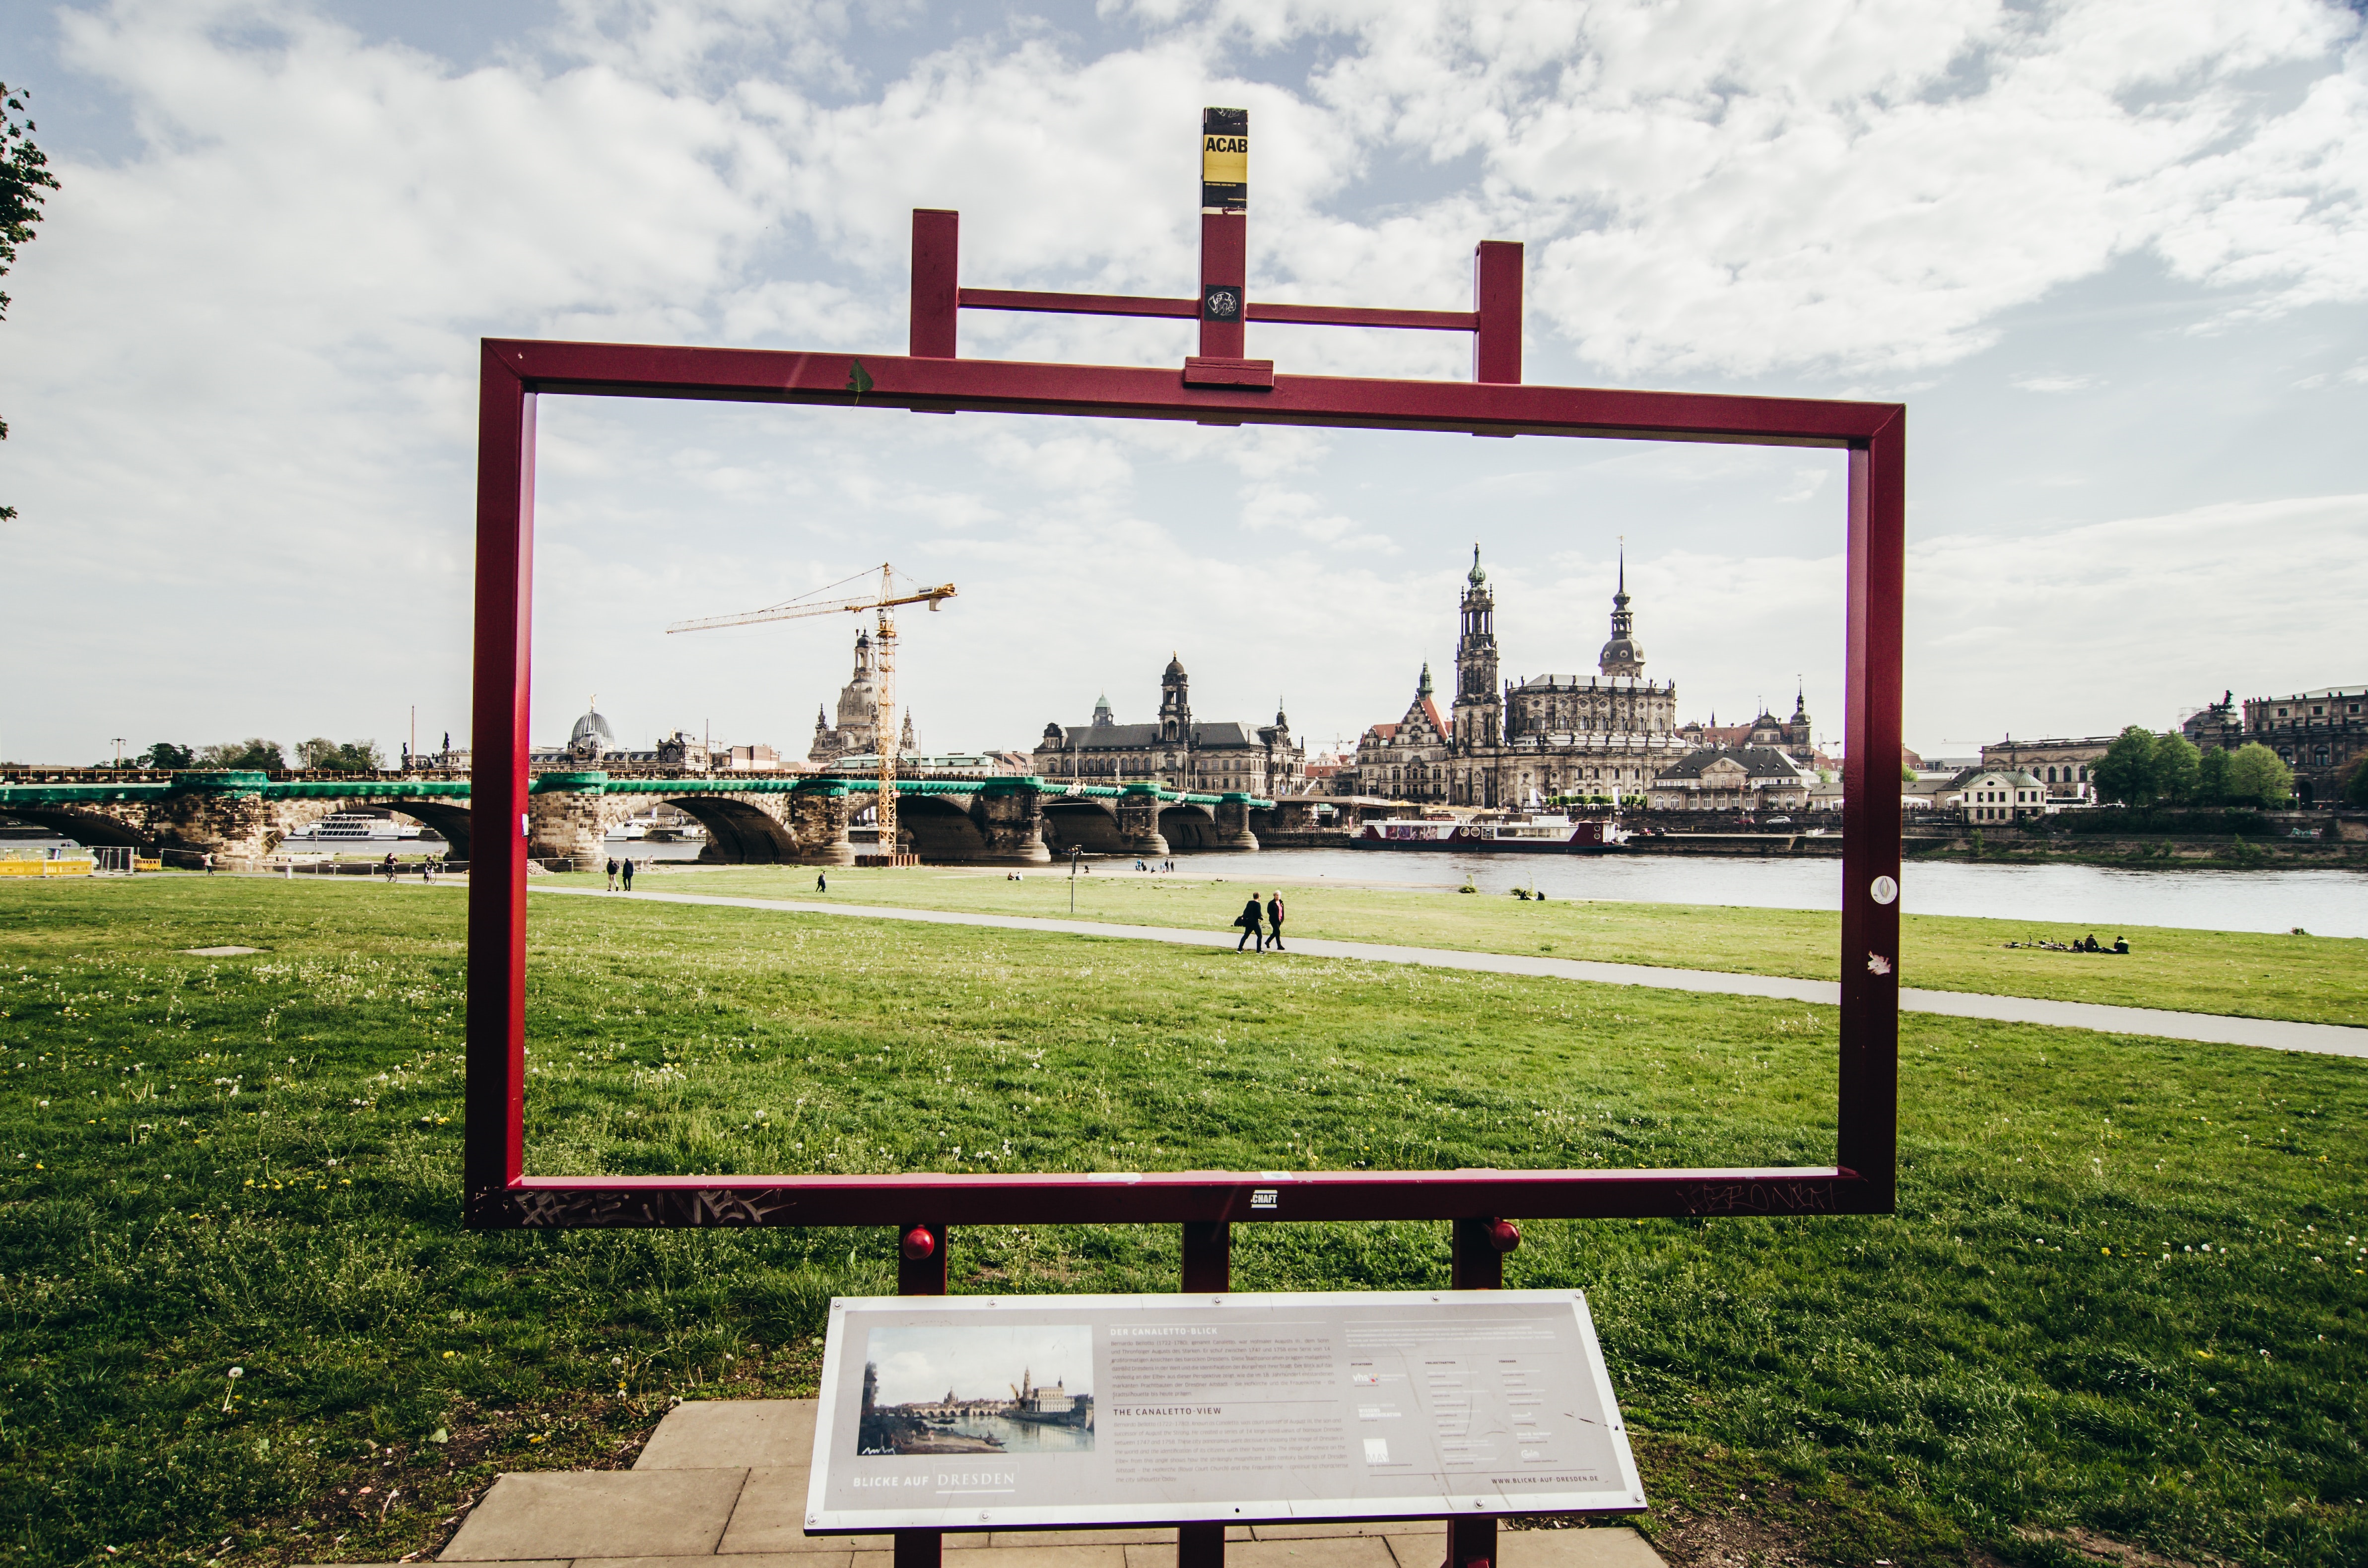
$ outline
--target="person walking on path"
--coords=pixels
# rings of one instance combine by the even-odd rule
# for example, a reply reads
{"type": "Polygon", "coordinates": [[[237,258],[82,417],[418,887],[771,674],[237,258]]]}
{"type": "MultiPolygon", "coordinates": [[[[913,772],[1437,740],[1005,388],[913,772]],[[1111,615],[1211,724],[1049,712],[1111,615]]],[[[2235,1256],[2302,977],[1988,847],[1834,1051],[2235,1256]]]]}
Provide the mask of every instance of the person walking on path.
{"type": "Polygon", "coordinates": [[[391,887],[397,881],[398,870],[395,852],[390,851],[385,855],[382,864],[383,875],[391,887]]]}
{"type": "Polygon", "coordinates": [[[617,890],[619,871],[619,861],[615,857],[608,858],[606,868],[608,880],[606,892],[613,892],[617,890]]]}
{"type": "Polygon", "coordinates": [[[212,852],[205,852],[202,860],[203,867],[206,876],[211,877],[215,876],[215,858],[212,852]]]}
{"type": "Polygon", "coordinates": [[[1233,924],[1242,929],[1243,934],[1236,947],[1237,953],[1255,937],[1258,943],[1257,951],[1263,952],[1265,945],[1259,902],[1253,892],[1233,924]]]}
{"type": "Polygon", "coordinates": [[[1265,911],[1269,929],[1269,939],[1273,948],[1278,950],[1282,950],[1281,934],[1286,912],[1279,888],[1273,893],[1265,906],[1265,911]]]}
{"type": "Polygon", "coordinates": [[[634,864],[629,856],[620,861],[620,871],[623,892],[631,893],[634,873],[634,864]]]}

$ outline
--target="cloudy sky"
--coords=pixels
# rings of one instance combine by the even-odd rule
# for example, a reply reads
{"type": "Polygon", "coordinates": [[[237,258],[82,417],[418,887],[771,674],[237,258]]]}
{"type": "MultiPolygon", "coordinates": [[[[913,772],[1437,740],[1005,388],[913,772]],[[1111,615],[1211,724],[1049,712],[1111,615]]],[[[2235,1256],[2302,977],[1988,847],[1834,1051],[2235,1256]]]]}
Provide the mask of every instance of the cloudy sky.
{"type": "MultiPolygon", "coordinates": [[[[2368,554],[2368,41],[2358,9],[2328,0],[1854,0],[1128,4],[211,3],[0,4],[0,72],[32,105],[63,187],[13,274],[0,346],[6,614],[0,757],[76,762],[159,739],[349,737],[466,736],[475,338],[494,335],[902,352],[909,210],[960,208],[966,284],[1186,294],[1196,274],[1196,124],[1206,103],[1251,109],[1253,298],[1466,309],[1474,241],[1526,244],[1529,380],[1905,400],[1910,406],[1908,740],[1925,750],[2171,721],[2204,699],[2368,679],[2357,628],[2368,554]]],[[[547,400],[542,414],[535,733],[556,740],[592,693],[629,743],[679,726],[798,752],[846,673],[848,626],[827,619],[667,638],[666,621],[770,604],[885,560],[962,591],[943,615],[908,619],[904,686],[926,747],[1022,746],[1108,692],[1121,719],[1149,718],[1170,650],[1190,667],[1200,717],[1264,720],[1278,699],[1319,744],[1403,711],[1420,665],[1452,659],[1456,590],[1476,540],[1497,585],[1507,675],[1592,669],[1622,537],[1651,675],[1677,682],[1684,713],[1736,719],[1804,685],[1820,729],[1839,733],[1840,463],[1832,453],[547,400]]],[[[964,314],[964,354],[1175,365],[1192,347],[1190,324],[964,314]]],[[[1463,338],[1259,327],[1250,347],[1285,370],[1463,376],[1463,338]]]]}

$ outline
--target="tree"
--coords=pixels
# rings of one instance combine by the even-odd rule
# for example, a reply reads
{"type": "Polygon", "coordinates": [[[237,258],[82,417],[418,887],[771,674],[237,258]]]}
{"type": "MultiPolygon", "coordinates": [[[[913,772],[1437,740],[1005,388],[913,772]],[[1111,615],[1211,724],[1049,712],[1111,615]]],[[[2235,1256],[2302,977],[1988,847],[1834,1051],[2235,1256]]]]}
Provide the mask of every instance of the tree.
{"type": "Polygon", "coordinates": [[[2353,761],[2341,784],[2340,797],[2345,804],[2361,809],[2368,809],[2368,754],[2364,754],[2353,761]]]}
{"type": "Polygon", "coordinates": [[[2289,767],[2268,746],[2253,741],[2232,752],[2227,769],[2226,791],[2231,802],[2272,807],[2283,805],[2293,792],[2293,775],[2289,767]]]}
{"type": "Polygon", "coordinates": [[[345,772],[369,772],[381,770],[384,765],[382,754],[373,741],[356,741],[340,744],[322,736],[299,743],[297,749],[298,767],[313,770],[345,772]]]}
{"type": "Polygon", "coordinates": [[[2156,737],[2142,726],[2131,725],[2120,733],[2104,756],[2091,767],[2091,778],[2100,798],[2131,805],[2149,805],[2157,794],[2155,761],[2156,737]]]}
{"type": "Polygon", "coordinates": [[[1900,778],[1903,783],[1913,783],[1917,781],[1918,776],[1915,769],[1904,763],[1900,767],[1900,778]]]}
{"type": "Polygon", "coordinates": [[[2228,791],[2228,771],[2230,752],[2215,747],[2202,753],[2199,762],[2195,798],[2200,801],[2212,804],[2226,804],[2228,791]]]}
{"type": "Polygon", "coordinates": [[[191,748],[160,741],[153,744],[137,758],[138,764],[144,767],[165,770],[191,768],[196,765],[196,754],[191,748]]]}
{"type": "Polygon", "coordinates": [[[2200,752],[2181,733],[2167,732],[2156,738],[2152,758],[2156,796],[2168,801],[2185,801],[2194,793],[2199,779],[2200,752]]]}
{"type": "MultiPolygon", "coordinates": [[[[25,112],[25,94],[14,94],[0,81],[0,277],[15,265],[17,247],[34,238],[34,226],[41,220],[46,190],[59,189],[59,180],[47,169],[47,157],[29,138],[37,125],[28,117],[20,126],[16,116],[25,112]]],[[[14,506],[0,506],[0,521],[14,519],[18,514],[14,506]]],[[[0,319],[4,319],[10,297],[0,290],[0,319]]],[[[7,426],[5,418],[0,418],[0,441],[7,437],[7,426]]]]}
{"type": "Polygon", "coordinates": [[[199,767],[211,769],[284,771],[288,765],[279,744],[258,737],[252,737],[247,740],[210,744],[199,751],[197,760],[199,767]]]}

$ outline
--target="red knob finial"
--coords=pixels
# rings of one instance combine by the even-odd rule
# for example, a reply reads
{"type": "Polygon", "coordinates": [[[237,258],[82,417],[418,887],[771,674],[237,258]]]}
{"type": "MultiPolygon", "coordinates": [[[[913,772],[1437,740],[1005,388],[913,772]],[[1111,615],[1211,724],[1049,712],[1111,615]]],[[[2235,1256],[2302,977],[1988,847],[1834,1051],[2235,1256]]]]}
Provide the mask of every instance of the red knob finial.
{"type": "Polygon", "coordinates": [[[926,1225],[916,1225],[906,1231],[900,1239],[900,1251],[903,1257],[910,1261],[919,1262],[933,1256],[938,1247],[937,1238],[926,1225]]]}
{"type": "Polygon", "coordinates": [[[1521,1237],[1517,1227],[1509,1221],[1498,1219],[1490,1224],[1488,1233],[1490,1244],[1499,1253],[1508,1253],[1518,1248],[1521,1237]]]}

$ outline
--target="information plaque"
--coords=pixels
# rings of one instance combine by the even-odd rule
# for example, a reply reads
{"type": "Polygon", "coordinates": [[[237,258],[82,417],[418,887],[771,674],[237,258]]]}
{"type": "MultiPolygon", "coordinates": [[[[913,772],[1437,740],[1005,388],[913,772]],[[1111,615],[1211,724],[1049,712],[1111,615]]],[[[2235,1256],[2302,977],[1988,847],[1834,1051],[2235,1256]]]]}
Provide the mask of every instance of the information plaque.
{"type": "Polygon", "coordinates": [[[809,1534],[1190,1523],[1640,1512],[1646,1505],[1584,1295],[1573,1290],[1225,1295],[836,1299],[831,1306],[805,1524],[809,1534]]]}

